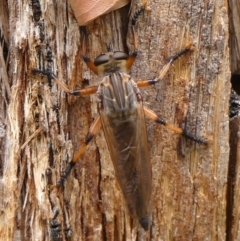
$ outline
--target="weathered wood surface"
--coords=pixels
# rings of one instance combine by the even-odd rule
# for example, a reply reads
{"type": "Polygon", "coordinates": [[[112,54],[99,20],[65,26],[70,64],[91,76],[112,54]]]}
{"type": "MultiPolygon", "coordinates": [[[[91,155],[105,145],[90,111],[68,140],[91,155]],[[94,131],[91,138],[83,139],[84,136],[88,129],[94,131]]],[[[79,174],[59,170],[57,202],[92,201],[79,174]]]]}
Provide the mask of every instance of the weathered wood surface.
{"type": "MultiPolygon", "coordinates": [[[[234,105],[235,111],[238,112],[238,116],[233,117],[230,121],[230,154],[228,175],[227,210],[227,241],[236,241],[240,239],[239,232],[240,229],[239,224],[240,211],[239,210],[240,199],[239,194],[239,186],[240,178],[239,172],[240,160],[239,147],[240,143],[239,136],[240,125],[239,116],[239,103],[234,105]]],[[[233,75],[231,80],[233,89],[239,96],[240,84],[239,86],[240,80],[239,76],[240,64],[240,33],[239,29],[240,7],[240,1],[229,0],[229,18],[230,40],[230,60],[231,71],[233,75]]]]}
{"type": "MultiPolygon", "coordinates": [[[[195,51],[183,57],[174,64],[166,78],[155,86],[142,90],[145,104],[171,123],[183,127],[200,136],[212,136],[213,140],[211,147],[206,148],[183,138],[147,120],[148,137],[152,163],[153,183],[152,206],[152,227],[147,233],[132,223],[125,208],[102,131],[89,146],[85,155],[67,180],[64,193],[48,190],[48,185],[57,181],[62,170],[83,141],[91,123],[97,115],[95,97],[79,98],[69,97],[53,82],[30,73],[30,68],[51,68],[58,77],[64,80],[71,89],[86,86],[88,78],[90,84],[99,83],[100,79],[87,69],[81,58],[82,54],[82,44],[79,28],[68,4],[64,1],[40,1],[42,14],[39,21],[36,12],[33,19],[33,9],[29,0],[16,1],[8,0],[9,24],[9,57],[8,82],[11,87],[11,93],[4,107],[6,127],[4,151],[1,155],[3,166],[3,173],[1,179],[1,209],[0,240],[48,240],[55,235],[67,240],[66,235],[71,236],[70,240],[226,240],[226,193],[229,152],[229,130],[228,103],[230,92],[230,75],[228,5],[227,0],[205,1],[201,0],[187,1],[149,1],[150,12],[140,17],[137,26],[139,38],[139,55],[132,69],[131,73],[134,79],[155,78],[170,56],[182,49],[190,41],[195,44],[195,51]],[[48,45],[52,52],[52,62],[45,56],[48,45]]],[[[106,44],[112,44],[115,50],[133,51],[133,43],[129,29],[129,6],[98,18],[87,26],[89,37],[89,55],[91,59],[106,51],[106,44]]],[[[132,1],[131,14],[140,6],[140,1],[132,1]]],[[[1,74],[1,85],[4,86],[4,79],[1,74]]],[[[1,87],[2,92],[6,95],[7,91],[1,87]]]]}
{"type": "Polygon", "coordinates": [[[240,148],[239,133],[240,120],[239,116],[237,116],[230,120],[230,146],[231,148],[229,164],[228,186],[227,199],[228,197],[227,213],[227,217],[228,221],[227,224],[227,228],[229,231],[227,236],[227,240],[229,241],[234,240],[239,240],[239,214],[240,216],[239,209],[239,177],[238,179],[239,173],[239,163],[240,159],[239,146],[240,148]]]}
{"type": "Polygon", "coordinates": [[[230,51],[231,63],[230,61],[231,67],[231,72],[233,73],[237,71],[239,71],[240,67],[240,30],[239,26],[240,18],[240,12],[239,5],[240,7],[240,2],[239,0],[233,1],[235,0],[229,0],[229,19],[230,39],[230,51]]]}

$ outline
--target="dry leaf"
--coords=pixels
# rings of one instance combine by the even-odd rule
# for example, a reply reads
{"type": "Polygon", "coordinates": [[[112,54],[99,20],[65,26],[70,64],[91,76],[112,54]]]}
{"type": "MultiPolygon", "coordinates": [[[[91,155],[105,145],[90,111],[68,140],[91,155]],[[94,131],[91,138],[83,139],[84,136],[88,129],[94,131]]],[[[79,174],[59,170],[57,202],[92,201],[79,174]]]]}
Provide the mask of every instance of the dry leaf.
{"type": "Polygon", "coordinates": [[[131,1],[129,0],[69,0],[75,16],[80,26],[86,25],[89,22],[93,20],[99,16],[122,7],[126,5],[131,1]]]}

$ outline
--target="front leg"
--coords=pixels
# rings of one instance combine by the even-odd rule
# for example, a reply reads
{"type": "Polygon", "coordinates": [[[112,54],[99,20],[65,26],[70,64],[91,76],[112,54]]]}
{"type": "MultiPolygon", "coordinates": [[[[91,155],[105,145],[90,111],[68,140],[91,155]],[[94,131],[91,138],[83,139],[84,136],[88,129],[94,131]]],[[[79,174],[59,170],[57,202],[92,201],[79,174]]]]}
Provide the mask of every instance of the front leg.
{"type": "Polygon", "coordinates": [[[93,86],[87,87],[83,89],[70,90],[64,83],[55,76],[52,72],[39,70],[37,69],[32,69],[32,72],[35,74],[40,74],[48,76],[48,78],[53,79],[62,89],[62,90],[71,95],[78,96],[83,96],[90,95],[96,93],[98,86],[93,86]]]}
{"type": "Polygon", "coordinates": [[[127,70],[131,70],[130,69],[134,62],[137,56],[138,52],[138,36],[136,30],[136,23],[138,19],[142,12],[143,13],[146,9],[147,1],[143,1],[142,5],[134,14],[132,18],[131,25],[132,37],[133,35],[134,50],[132,54],[129,57],[126,62],[126,66],[127,70]]]}
{"type": "Polygon", "coordinates": [[[158,78],[146,80],[141,80],[137,81],[138,88],[139,87],[144,87],[156,84],[157,83],[162,80],[174,62],[179,58],[189,52],[194,50],[194,46],[190,43],[182,50],[173,56],[172,56],[168,62],[163,68],[158,78]]]}
{"type": "Polygon", "coordinates": [[[82,57],[84,61],[90,70],[91,69],[96,75],[100,74],[98,72],[98,69],[92,61],[87,55],[87,45],[88,35],[87,31],[86,26],[81,26],[80,29],[81,34],[83,37],[83,53],[84,53],[82,57]]]}

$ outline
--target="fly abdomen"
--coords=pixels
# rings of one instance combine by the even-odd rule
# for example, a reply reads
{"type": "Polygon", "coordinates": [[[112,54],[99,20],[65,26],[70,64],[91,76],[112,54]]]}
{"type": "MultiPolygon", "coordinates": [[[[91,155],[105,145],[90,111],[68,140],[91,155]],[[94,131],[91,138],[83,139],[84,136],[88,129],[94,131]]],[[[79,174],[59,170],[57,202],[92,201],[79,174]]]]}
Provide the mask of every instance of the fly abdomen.
{"type": "Polygon", "coordinates": [[[147,231],[149,227],[150,223],[149,217],[147,216],[148,217],[144,217],[139,220],[139,221],[141,225],[144,229],[145,230],[147,231]]]}

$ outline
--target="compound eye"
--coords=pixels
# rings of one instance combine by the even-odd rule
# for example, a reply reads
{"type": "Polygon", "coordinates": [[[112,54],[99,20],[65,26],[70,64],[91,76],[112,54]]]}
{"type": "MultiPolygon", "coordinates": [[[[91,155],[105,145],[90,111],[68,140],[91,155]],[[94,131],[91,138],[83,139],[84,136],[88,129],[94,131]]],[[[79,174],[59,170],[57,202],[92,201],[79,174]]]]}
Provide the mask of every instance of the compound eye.
{"type": "Polygon", "coordinates": [[[94,63],[95,66],[97,66],[107,63],[109,60],[109,56],[105,54],[101,54],[103,55],[99,55],[99,56],[95,58],[94,63]]]}
{"type": "Polygon", "coordinates": [[[114,51],[113,58],[116,60],[124,60],[128,59],[129,56],[125,53],[121,51],[116,51],[115,53],[114,51]]]}

